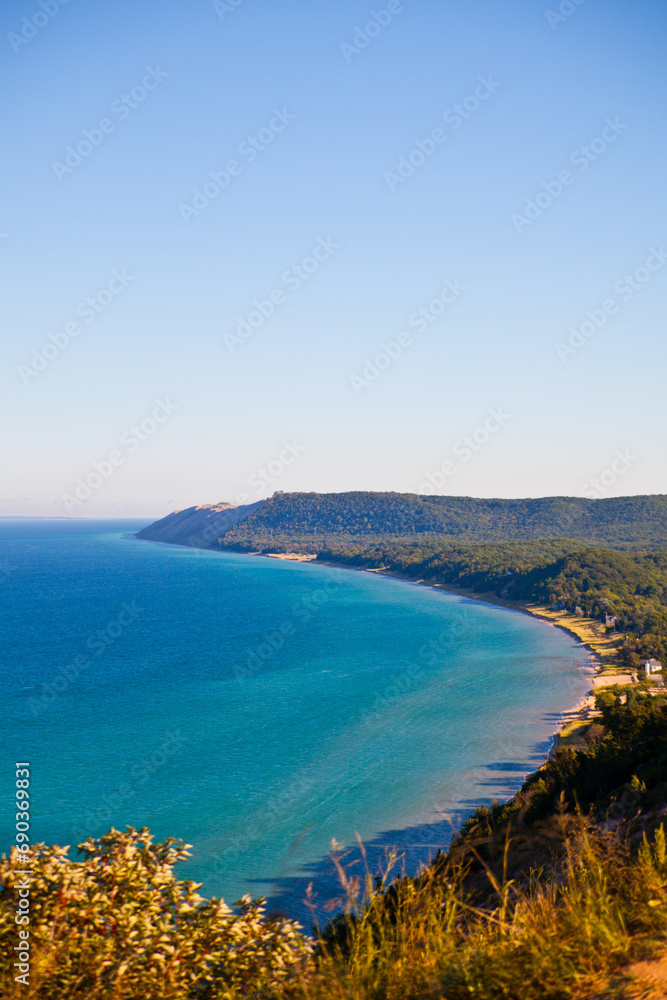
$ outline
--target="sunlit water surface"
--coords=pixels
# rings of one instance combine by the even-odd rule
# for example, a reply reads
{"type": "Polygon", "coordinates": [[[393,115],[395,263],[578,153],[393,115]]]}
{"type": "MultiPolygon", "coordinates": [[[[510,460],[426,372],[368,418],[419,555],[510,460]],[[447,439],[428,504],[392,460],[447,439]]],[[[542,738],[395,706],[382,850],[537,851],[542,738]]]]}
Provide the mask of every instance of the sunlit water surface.
{"type": "Polygon", "coordinates": [[[31,761],[34,840],[70,844],[127,824],[150,827],[157,837],[178,836],[193,845],[193,857],[181,874],[203,882],[203,892],[234,900],[244,893],[272,896],[272,905],[304,919],[301,897],[311,877],[321,900],[337,891],[325,859],[331,840],[353,845],[357,832],[370,846],[373,865],[386,845],[400,845],[410,871],[450,838],[451,826],[479,802],[507,796],[542,759],[559,713],[573,705],[588,688],[585,651],[567,634],[527,615],[374,574],[230,553],[213,553],[138,541],[131,536],[145,521],[0,521],[0,592],[2,596],[4,721],[0,735],[4,768],[1,842],[7,847],[12,837],[11,786],[14,760],[31,761]]]}

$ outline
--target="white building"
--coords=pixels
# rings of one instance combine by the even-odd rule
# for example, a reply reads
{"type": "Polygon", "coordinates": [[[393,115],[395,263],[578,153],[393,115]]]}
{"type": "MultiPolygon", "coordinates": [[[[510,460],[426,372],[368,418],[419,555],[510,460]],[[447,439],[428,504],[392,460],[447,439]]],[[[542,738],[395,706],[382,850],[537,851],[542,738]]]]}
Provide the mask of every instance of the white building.
{"type": "Polygon", "coordinates": [[[661,662],[653,658],[641,661],[641,665],[647,677],[653,675],[662,671],[662,666],[661,662]]]}

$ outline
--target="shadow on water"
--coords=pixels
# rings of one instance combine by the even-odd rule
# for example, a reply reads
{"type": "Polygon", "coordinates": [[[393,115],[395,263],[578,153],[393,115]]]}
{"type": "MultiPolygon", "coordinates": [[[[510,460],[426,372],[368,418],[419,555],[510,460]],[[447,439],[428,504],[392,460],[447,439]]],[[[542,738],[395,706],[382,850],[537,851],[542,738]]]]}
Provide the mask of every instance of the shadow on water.
{"type": "MultiPolygon", "coordinates": [[[[384,831],[363,845],[368,868],[372,874],[386,870],[388,857],[393,850],[400,858],[393,874],[415,875],[434,858],[439,850],[446,851],[454,835],[474,810],[511,797],[520,789],[527,775],[542,764],[551,747],[551,739],[535,744],[524,762],[510,761],[493,762],[482,766],[489,774],[487,779],[480,775],[474,786],[480,789],[494,789],[493,793],[474,798],[460,800],[437,821],[405,828],[384,831]]],[[[282,870],[272,879],[248,879],[252,896],[267,896],[269,916],[283,915],[298,920],[308,932],[313,926],[313,913],[305,903],[308,887],[312,884],[312,900],[314,904],[314,915],[321,927],[344,906],[338,872],[331,858],[326,856],[307,864],[299,865],[296,875],[290,857],[298,843],[285,854],[282,870]]],[[[358,844],[345,846],[343,864],[349,875],[363,875],[365,870],[364,860],[358,844]]]]}
{"type": "MultiPolygon", "coordinates": [[[[270,915],[280,914],[295,918],[308,930],[313,923],[313,917],[305,903],[308,886],[312,884],[316,919],[323,927],[331,916],[343,908],[342,891],[338,874],[330,857],[326,856],[313,862],[299,866],[299,874],[287,874],[290,867],[288,859],[283,870],[274,880],[250,879],[251,895],[264,895],[269,897],[268,911],[270,915]]],[[[487,797],[466,803],[441,821],[402,829],[385,831],[372,840],[364,842],[368,867],[372,874],[386,869],[388,856],[394,848],[400,859],[393,873],[398,874],[415,874],[437,854],[438,850],[446,850],[454,833],[461,825],[471,810],[489,801],[487,797]]],[[[343,851],[342,863],[350,876],[357,875],[363,876],[365,870],[362,855],[358,845],[354,844],[343,851]]]]}

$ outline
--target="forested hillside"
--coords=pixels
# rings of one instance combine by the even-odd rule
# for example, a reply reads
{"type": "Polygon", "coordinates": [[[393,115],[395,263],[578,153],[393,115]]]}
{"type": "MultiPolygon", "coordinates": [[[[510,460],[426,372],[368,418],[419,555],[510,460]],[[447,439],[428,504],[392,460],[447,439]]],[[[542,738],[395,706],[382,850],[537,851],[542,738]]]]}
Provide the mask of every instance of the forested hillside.
{"type": "Polygon", "coordinates": [[[331,494],[277,493],[268,500],[243,508],[207,505],[172,514],[142,531],[139,537],[201,547],[277,553],[291,551],[315,553],[322,560],[372,568],[385,568],[404,575],[495,594],[506,599],[560,606],[604,622],[606,613],[618,616],[617,628],[626,634],[622,655],[627,665],[636,669],[642,656],[667,657],[667,496],[624,497],[598,501],[579,498],[479,499],[460,497],[423,497],[412,494],[359,492],[331,494]]]}
{"type": "Polygon", "coordinates": [[[141,531],[139,537],[201,547],[277,553],[291,551],[316,553],[319,559],[372,568],[385,568],[404,575],[496,594],[506,599],[555,605],[604,621],[606,613],[618,616],[618,629],[626,634],[622,655],[627,665],[636,668],[643,656],[667,657],[667,496],[624,497],[598,501],[579,498],[479,499],[460,497],[423,497],[412,494],[359,492],[346,493],[277,493],[268,500],[242,508],[205,505],[175,513],[141,531]]]}
{"type": "Polygon", "coordinates": [[[310,546],[312,551],[330,541],[398,539],[409,540],[421,535],[454,539],[464,542],[484,542],[563,537],[619,548],[646,548],[667,546],[667,496],[624,497],[601,500],[562,497],[530,499],[478,499],[462,497],[424,497],[413,494],[359,492],[331,494],[305,493],[276,493],[248,517],[225,533],[221,545],[243,549],[282,548],[310,546]]]}

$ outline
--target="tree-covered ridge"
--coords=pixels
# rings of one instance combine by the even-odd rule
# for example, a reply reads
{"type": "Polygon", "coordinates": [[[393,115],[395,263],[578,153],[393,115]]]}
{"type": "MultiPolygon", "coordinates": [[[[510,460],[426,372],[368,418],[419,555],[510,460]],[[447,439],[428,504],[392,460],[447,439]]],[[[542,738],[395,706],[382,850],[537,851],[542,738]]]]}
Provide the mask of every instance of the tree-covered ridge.
{"type": "Polygon", "coordinates": [[[241,523],[225,532],[223,545],[237,548],[302,547],[309,541],[319,546],[334,541],[398,539],[409,539],[419,535],[455,539],[462,542],[501,542],[545,538],[568,538],[621,548],[646,548],[667,546],[667,496],[624,497],[599,500],[571,497],[524,499],[483,499],[356,491],[345,493],[277,493],[241,523]]]}
{"type": "Polygon", "coordinates": [[[618,617],[617,630],[625,634],[620,657],[635,670],[644,656],[667,660],[667,497],[627,497],[596,501],[576,498],[547,498],[535,500],[487,500],[453,497],[424,498],[409,494],[356,492],[343,494],[278,494],[217,541],[220,546],[249,551],[315,551],[322,560],[370,568],[384,568],[407,576],[487,592],[511,600],[557,606],[604,622],[607,615],[618,617]],[[604,546],[591,544],[591,538],[602,538],[604,546]]]}
{"type": "Polygon", "coordinates": [[[414,544],[338,545],[320,551],[318,559],[369,568],[384,568],[410,577],[461,587],[481,593],[492,593],[505,599],[551,605],[560,605],[570,611],[604,622],[607,615],[618,617],[616,629],[626,635],[620,655],[628,666],[637,669],[641,658],[654,656],[665,662],[667,658],[667,551],[632,553],[587,546],[563,539],[503,544],[464,545],[426,540],[414,544]]]}

